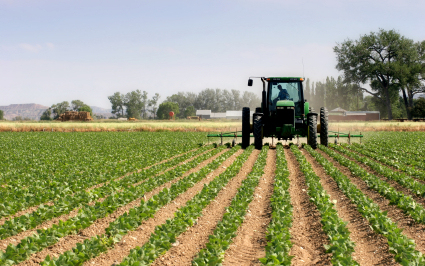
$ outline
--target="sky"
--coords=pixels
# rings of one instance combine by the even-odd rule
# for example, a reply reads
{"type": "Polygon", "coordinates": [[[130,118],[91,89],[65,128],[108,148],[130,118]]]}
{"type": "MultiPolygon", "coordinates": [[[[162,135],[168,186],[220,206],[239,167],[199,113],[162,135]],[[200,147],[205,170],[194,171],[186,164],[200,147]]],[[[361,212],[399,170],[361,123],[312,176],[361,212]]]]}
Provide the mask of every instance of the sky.
{"type": "Polygon", "coordinates": [[[357,39],[362,35],[377,31],[381,28],[387,30],[395,29],[402,35],[415,41],[425,40],[425,1],[393,1],[311,0],[307,1],[249,0],[146,1],[140,0],[0,0],[0,105],[35,103],[47,106],[64,101],[81,100],[90,105],[105,108],[112,107],[107,97],[116,92],[126,93],[138,89],[148,92],[149,98],[159,92],[161,100],[180,91],[198,92],[207,88],[234,89],[261,93],[261,81],[254,80],[254,87],[246,87],[249,76],[302,76],[315,81],[324,81],[327,76],[337,77],[342,74],[336,70],[336,57],[332,48],[348,39],[357,39]]]}

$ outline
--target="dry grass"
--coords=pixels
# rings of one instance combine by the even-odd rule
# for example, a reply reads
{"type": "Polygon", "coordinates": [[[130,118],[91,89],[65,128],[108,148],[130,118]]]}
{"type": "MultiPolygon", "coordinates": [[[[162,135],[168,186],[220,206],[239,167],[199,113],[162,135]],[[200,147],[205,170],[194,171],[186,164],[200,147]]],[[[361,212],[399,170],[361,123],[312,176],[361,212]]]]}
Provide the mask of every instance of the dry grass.
{"type": "MultiPolygon", "coordinates": [[[[151,121],[153,120],[130,122],[125,121],[97,120],[92,122],[60,122],[54,121],[50,122],[30,121],[24,121],[20,122],[12,121],[4,121],[0,122],[0,131],[11,131],[15,132],[32,131],[51,131],[70,132],[90,132],[113,131],[148,131],[152,132],[171,131],[198,131],[196,132],[230,131],[241,130],[241,121],[233,120],[215,120],[191,121],[187,120],[173,121],[151,121]]],[[[330,123],[330,130],[344,132],[392,131],[425,131],[425,122],[339,122],[337,123],[330,123]]]]}
{"type": "Polygon", "coordinates": [[[0,131],[11,131],[15,132],[34,131],[45,131],[76,132],[90,132],[113,131],[148,131],[152,132],[171,131],[195,131],[199,132],[222,131],[230,131],[241,130],[241,121],[193,121],[153,121],[119,122],[107,120],[103,121],[85,122],[25,122],[14,122],[10,121],[4,122],[0,122],[0,131]]]}

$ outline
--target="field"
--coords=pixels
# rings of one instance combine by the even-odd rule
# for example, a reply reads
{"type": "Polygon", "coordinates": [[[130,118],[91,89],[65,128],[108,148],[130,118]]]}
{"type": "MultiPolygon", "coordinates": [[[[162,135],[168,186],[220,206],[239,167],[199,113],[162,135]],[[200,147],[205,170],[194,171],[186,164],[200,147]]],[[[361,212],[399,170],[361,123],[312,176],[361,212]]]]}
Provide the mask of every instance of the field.
{"type": "Polygon", "coordinates": [[[236,146],[208,144],[206,134],[202,132],[48,132],[0,132],[0,265],[240,265],[425,265],[425,136],[425,132],[368,132],[362,143],[321,146],[316,150],[303,146],[278,144],[275,148],[266,144],[260,152],[251,146],[246,149],[236,146]]]}

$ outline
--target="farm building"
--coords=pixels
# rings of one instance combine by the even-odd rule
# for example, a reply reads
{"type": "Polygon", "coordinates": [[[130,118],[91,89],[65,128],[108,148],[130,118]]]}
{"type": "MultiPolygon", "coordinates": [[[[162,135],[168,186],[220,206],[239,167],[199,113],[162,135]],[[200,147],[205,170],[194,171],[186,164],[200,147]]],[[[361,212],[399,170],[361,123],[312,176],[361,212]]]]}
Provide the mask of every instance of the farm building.
{"type": "Polygon", "coordinates": [[[339,107],[334,109],[329,112],[329,121],[367,121],[380,120],[380,112],[378,111],[347,111],[339,107]]]}
{"type": "Polygon", "coordinates": [[[196,116],[200,117],[202,119],[210,119],[211,117],[211,110],[197,110],[196,112],[196,116]]]}
{"type": "Polygon", "coordinates": [[[223,113],[211,113],[211,119],[226,119],[226,114],[225,112],[223,113]]]}

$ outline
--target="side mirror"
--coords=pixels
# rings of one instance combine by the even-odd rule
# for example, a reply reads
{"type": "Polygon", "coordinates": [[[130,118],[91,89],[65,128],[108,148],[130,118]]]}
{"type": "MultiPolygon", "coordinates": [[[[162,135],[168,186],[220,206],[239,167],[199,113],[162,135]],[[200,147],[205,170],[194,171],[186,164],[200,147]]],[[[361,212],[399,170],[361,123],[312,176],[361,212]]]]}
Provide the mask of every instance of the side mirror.
{"type": "Polygon", "coordinates": [[[252,86],[253,85],[253,81],[254,80],[250,79],[248,81],[248,86],[252,86]]]}

